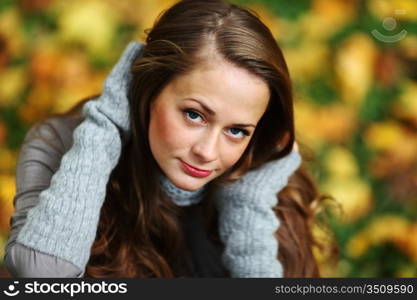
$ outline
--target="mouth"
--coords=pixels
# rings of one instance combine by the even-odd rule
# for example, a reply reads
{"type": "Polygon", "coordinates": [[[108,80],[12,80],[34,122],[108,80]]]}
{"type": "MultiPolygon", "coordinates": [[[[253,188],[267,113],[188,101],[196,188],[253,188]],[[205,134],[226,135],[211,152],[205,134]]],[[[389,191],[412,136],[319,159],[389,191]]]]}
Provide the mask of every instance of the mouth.
{"type": "Polygon", "coordinates": [[[201,178],[209,176],[213,171],[212,170],[208,170],[200,169],[191,165],[188,164],[181,160],[180,161],[184,171],[188,174],[192,176],[201,178]]]}

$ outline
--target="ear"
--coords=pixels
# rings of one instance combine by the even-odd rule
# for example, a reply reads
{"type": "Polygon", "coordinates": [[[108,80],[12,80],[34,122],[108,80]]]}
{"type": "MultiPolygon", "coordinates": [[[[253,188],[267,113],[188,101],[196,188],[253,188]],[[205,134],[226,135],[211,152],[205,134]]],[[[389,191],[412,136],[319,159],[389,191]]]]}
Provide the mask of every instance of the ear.
{"type": "MultiPolygon", "coordinates": [[[[292,151],[299,152],[299,149],[298,144],[295,140],[294,142],[292,151]]],[[[277,144],[276,148],[279,152],[282,148],[281,144],[277,144]]]]}
{"type": "MultiPolygon", "coordinates": [[[[285,144],[287,143],[289,138],[289,134],[287,133],[282,140],[276,146],[276,150],[280,151],[283,147],[283,145],[287,145],[285,144]]],[[[298,143],[294,140],[293,148],[292,151],[299,152],[299,150],[298,143]]]]}

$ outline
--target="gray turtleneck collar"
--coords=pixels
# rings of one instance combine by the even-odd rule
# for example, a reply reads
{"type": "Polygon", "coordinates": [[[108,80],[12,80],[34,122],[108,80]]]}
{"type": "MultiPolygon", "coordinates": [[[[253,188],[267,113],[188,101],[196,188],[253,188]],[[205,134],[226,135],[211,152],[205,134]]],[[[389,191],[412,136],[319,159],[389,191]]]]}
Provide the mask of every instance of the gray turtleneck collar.
{"type": "Polygon", "coordinates": [[[176,205],[181,206],[187,206],[199,203],[204,197],[206,193],[207,189],[207,185],[204,186],[194,191],[189,191],[181,189],[176,186],[167,178],[165,174],[160,173],[159,178],[162,190],[176,205]]]}

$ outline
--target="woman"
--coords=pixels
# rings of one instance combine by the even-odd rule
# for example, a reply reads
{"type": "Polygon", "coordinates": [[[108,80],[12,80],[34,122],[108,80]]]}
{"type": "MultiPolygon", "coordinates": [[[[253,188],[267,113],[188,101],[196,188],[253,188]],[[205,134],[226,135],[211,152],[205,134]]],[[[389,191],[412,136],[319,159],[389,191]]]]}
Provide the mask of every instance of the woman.
{"type": "Polygon", "coordinates": [[[285,60],[269,29],[251,12],[220,0],[204,1],[179,1],[161,16],[148,33],[145,44],[131,42],[105,82],[103,92],[98,98],[79,105],[67,114],[53,118],[34,128],[29,133],[19,159],[17,178],[16,212],[12,219],[12,233],[6,248],[5,265],[14,276],[83,277],[247,277],[320,276],[312,252],[314,241],[311,233],[313,200],[319,199],[312,181],[300,164],[300,156],[295,148],[293,110],[291,84],[285,60]],[[47,176],[41,188],[30,183],[47,176]],[[35,150],[44,155],[34,163],[35,150]]]}

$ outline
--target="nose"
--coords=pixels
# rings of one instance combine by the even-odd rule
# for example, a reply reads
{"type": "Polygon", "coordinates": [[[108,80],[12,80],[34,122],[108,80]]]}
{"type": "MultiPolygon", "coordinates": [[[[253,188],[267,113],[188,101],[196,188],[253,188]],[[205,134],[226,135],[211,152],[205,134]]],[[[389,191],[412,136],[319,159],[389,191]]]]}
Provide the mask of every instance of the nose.
{"type": "Polygon", "coordinates": [[[193,154],[196,155],[198,160],[205,163],[213,161],[217,159],[218,155],[218,149],[219,145],[218,144],[219,134],[217,133],[213,130],[207,134],[201,136],[195,144],[193,145],[192,150],[193,154]]]}

